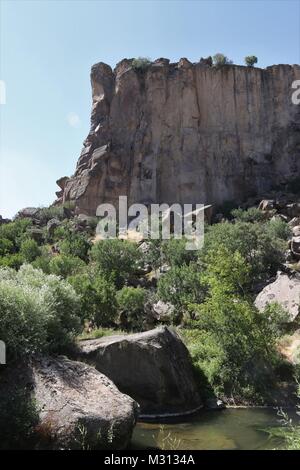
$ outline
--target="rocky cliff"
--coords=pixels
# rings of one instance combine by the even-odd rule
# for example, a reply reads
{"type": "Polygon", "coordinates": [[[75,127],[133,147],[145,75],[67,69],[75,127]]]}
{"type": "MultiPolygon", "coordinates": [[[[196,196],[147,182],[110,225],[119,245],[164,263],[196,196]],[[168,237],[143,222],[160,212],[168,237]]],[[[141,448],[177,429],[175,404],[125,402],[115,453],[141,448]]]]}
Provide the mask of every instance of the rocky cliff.
{"type": "Polygon", "coordinates": [[[98,205],[103,202],[116,203],[119,195],[128,195],[129,202],[204,203],[220,204],[228,200],[242,201],[246,197],[261,193],[300,175],[300,106],[292,103],[292,82],[300,77],[300,65],[277,65],[262,69],[231,65],[213,67],[206,59],[194,64],[183,58],[177,63],[171,63],[166,59],[158,59],[145,69],[134,69],[131,60],[124,59],[113,69],[102,62],[92,66],[91,75],[93,103],[91,117],[91,128],[78,161],[75,174],[70,178],[63,177],[57,182],[61,189],[57,194],[58,202],[75,201],[77,213],[95,214],[98,205]]]}

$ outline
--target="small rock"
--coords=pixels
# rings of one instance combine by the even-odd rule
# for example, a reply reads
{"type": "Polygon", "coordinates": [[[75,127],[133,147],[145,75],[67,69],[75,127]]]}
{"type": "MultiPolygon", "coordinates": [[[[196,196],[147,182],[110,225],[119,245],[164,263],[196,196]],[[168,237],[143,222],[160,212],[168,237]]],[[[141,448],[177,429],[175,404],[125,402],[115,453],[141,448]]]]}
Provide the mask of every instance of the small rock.
{"type": "Polygon", "coordinates": [[[214,397],[213,397],[205,400],[205,407],[212,410],[220,410],[226,408],[225,403],[221,400],[214,397]]]}
{"type": "Polygon", "coordinates": [[[49,220],[47,224],[47,230],[50,236],[52,236],[53,235],[56,228],[61,224],[59,220],[55,218],[54,218],[50,220],[49,220]]]}

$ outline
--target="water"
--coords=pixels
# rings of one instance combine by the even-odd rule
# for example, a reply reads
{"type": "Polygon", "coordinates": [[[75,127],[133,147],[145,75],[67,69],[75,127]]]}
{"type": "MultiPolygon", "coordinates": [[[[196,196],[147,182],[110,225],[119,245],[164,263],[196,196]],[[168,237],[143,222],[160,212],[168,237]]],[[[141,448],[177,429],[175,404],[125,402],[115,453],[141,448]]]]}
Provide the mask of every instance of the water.
{"type": "MultiPolygon", "coordinates": [[[[271,449],[283,447],[283,439],[276,437],[271,437],[267,431],[269,429],[280,426],[279,418],[275,409],[264,409],[252,408],[250,409],[230,409],[214,411],[203,411],[195,416],[187,418],[179,423],[178,422],[158,423],[138,423],[134,431],[132,442],[132,448],[136,449],[155,448],[170,450],[214,450],[218,449],[231,450],[248,450],[271,449]]],[[[290,411],[289,416],[295,418],[295,412],[290,411]]]]}

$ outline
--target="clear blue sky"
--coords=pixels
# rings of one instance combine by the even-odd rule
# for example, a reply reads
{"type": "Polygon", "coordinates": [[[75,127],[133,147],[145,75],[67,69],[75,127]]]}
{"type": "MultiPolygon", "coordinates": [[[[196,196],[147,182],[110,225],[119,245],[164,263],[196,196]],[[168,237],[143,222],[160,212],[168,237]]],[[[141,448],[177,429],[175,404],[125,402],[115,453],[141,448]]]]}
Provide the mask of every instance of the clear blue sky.
{"type": "Polygon", "coordinates": [[[254,54],[259,58],[259,66],[263,67],[278,63],[300,63],[300,8],[298,0],[173,1],[157,1],[43,0],[1,0],[1,58],[0,79],[6,82],[6,105],[0,105],[1,120],[0,175],[0,215],[13,216],[20,207],[46,205],[54,201],[55,182],[60,176],[72,174],[84,139],[88,132],[91,101],[89,74],[91,64],[101,61],[114,65],[124,57],[147,56],[151,58],[167,57],[174,61],[184,57],[196,62],[202,56],[223,52],[236,63],[241,64],[245,55],[254,54]]]}

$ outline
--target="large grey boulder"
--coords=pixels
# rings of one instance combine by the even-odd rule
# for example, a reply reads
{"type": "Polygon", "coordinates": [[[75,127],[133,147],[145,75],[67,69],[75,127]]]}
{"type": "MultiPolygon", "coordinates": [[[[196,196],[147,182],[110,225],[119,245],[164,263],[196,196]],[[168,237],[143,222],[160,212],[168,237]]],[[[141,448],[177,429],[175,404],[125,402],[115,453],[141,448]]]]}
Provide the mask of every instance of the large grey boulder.
{"type": "Polygon", "coordinates": [[[70,449],[106,448],[123,449],[128,445],[138,415],[138,405],[129,397],[121,393],[110,380],[91,366],[62,357],[55,358],[43,357],[32,360],[30,364],[13,370],[1,380],[0,401],[1,393],[13,395],[16,390],[26,388],[35,402],[38,414],[38,423],[35,429],[36,440],[39,448],[70,449]]]}
{"type": "Polygon", "coordinates": [[[279,271],[275,281],[267,285],[256,297],[255,302],[256,307],[261,311],[269,304],[276,302],[280,304],[288,313],[291,321],[293,321],[298,317],[300,306],[300,278],[295,276],[290,276],[279,271]]]}
{"type": "Polygon", "coordinates": [[[79,357],[83,360],[93,364],[98,370],[108,376],[118,387],[121,391],[131,396],[141,405],[141,415],[183,414],[194,411],[202,405],[197,386],[194,379],[191,360],[187,349],[176,332],[165,326],[145,332],[133,334],[107,337],[99,339],[82,341],[79,346],[80,348],[79,357]]]}

